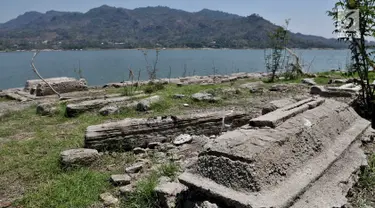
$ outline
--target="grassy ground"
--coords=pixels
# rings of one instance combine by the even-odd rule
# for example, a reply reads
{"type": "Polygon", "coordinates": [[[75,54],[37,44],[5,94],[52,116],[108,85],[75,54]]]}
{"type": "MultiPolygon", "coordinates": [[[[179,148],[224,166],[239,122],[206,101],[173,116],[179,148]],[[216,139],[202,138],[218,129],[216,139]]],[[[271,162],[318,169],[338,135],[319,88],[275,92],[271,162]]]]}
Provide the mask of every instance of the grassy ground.
{"type": "MultiPolygon", "coordinates": [[[[179,87],[172,85],[165,85],[163,89],[151,93],[162,96],[162,101],[152,106],[153,112],[147,114],[137,112],[133,109],[125,109],[118,115],[103,117],[93,113],[82,114],[76,118],[64,118],[63,106],[59,114],[52,116],[43,117],[36,115],[34,106],[23,111],[12,113],[0,119],[0,199],[16,200],[16,204],[22,207],[38,208],[43,207],[71,207],[84,208],[97,202],[99,194],[112,189],[108,181],[110,175],[121,173],[125,164],[132,163],[136,158],[131,154],[105,155],[91,167],[65,171],[60,168],[59,161],[60,152],[67,149],[83,147],[84,133],[88,126],[102,123],[107,120],[115,120],[130,117],[147,117],[165,114],[178,114],[191,109],[213,108],[227,105],[226,99],[235,101],[253,97],[248,91],[240,94],[226,94],[218,89],[232,87],[231,83],[211,85],[191,85],[179,87]],[[224,98],[223,102],[213,103],[195,102],[188,96],[203,90],[207,90],[224,98]],[[173,94],[183,94],[187,96],[182,99],[174,99],[173,94]],[[189,104],[188,108],[183,107],[184,103],[189,104]]],[[[123,207],[151,207],[155,200],[155,195],[150,191],[155,187],[157,179],[162,175],[173,177],[178,169],[174,164],[166,164],[150,174],[138,183],[135,193],[123,203],[123,207]]],[[[302,79],[277,81],[277,83],[300,83],[302,79]]],[[[318,83],[326,84],[330,78],[315,78],[318,83]]],[[[112,93],[124,93],[124,88],[108,90],[112,93]]],[[[241,80],[232,85],[236,87],[251,80],[241,80]]],[[[145,90],[146,86],[137,90],[145,90]]],[[[0,98],[0,102],[8,101],[0,98]]],[[[375,172],[374,167],[371,172],[375,172]]],[[[273,84],[265,84],[269,86],[273,84]]]]}
{"type": "MultiPolygon", "coordinates": [[[[107,120],[114,120],[129,117],[147,117],[160,114],[181,112],[182,103],[189,103],[192,108],[213,107],[222,104],[207,104],[193,101],[189,98],[178,100],[173,99],[173,95],[177,93],[188,95],[204,90],[222,87],[223,85],[200,86],[196,85],[179,87],[168,85],[164,89],[154,93],[163,97],[163,101],[153,106],[154,112],[150,114],[139,113],[132,109],[125,109],[121,114],[109,117],[103,117],[93,113],[87,113],[74,118],[65,118],[62,104],[60,113],[53,116],[42,117],[36,114],[35,106],[23,111],[11,113],[4,117],[0,118],[0,162],[0,199],[12,200],[17,199],[17,204],[23,207],[86,207],[98,200],[98,195],[111,188],[108,181],[110,174],[119,173],[126,163],[134,160],[120,156],[115,157],[109,156],[102,159],[92,167],[75,170],[63,171],[59,164],[59,155],[62,150],[82,147],[85,129],[90,125],[100,124],[107,120]],[[107,168],[108,164],[115,164],[114,168],[107,168]]],[[[165,167],[159,171],[166,175],[171,176],[175,170],[170,167],[165,167]]]]}

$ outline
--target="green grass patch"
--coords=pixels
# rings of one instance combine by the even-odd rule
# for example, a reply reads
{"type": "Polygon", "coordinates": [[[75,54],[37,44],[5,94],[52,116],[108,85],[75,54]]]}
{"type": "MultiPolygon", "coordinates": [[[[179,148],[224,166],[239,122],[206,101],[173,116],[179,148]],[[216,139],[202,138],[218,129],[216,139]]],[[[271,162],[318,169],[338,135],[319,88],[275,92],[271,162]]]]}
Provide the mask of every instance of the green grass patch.
{"type": "MultiPolygon", "coordinates": [[[[82,115],[77,118],[71,119],[66,118],[60,115],[42,117],[36,114],[34,106],[23,111],[11,113],[0,119],[0,137],[9,139],[10,141],[0,143],[0,159],[1,163],[0,168],[0,195],[16,196],[20,189],[25,189],[24,195],[26,200],[21,200],[19,204],[28,207],[80,207],[96,201],[92,197],[77,199],[81,196],[76,194],[81,190],[88,189],[91,183],[95,185],[87,194],[98,196],[99,193],[95,186],[102,186],[104,184],[98,185],[95,181],[97,176],[95,172],[88,169],[83,171],[64,172],[60,167],[59,160],[59,155],[61,151],[68,149],[82,147],[84,139],[84,132],[89,125],[99,124],[103,122],[104,118],[88,114],[82,115]],[[67,188],[62,185],[66,182],[63,181],[75,180],[82,182],[81,186],[76,189],[73,187],[67,188]],[[20,187],[12,189],[15,180],[20,187]],[[78,195],[70,201],[66,199],[69,196],[78,195]],[[59,203],[62,203],[58,206],[53,206],[59,203]]],[[[75,183],[68,183],[65,185],[70,186],[75,183]]],[[[88,196],[81,193],[82,197],[88,196]]]]}
{"type": "Polygon", "coordinates": [[[159,176],[158,172],[152,172],[152,173],[143,179],[138,182],[135,188],[135,190],[131,195],[126,198],[122,205],[123,208],[154,208],[158,207],[158,198],[154,190],[158,183],[159,176]]]}
{"type": "Polygon", "coordinates": [[[160,177],[165,176],[170,178],[175,179],[180,168],[178,165],[173,162],[169,162],[169,163],[161,165],[156,171],[152,171],[149,175],[142,179],[138,182],[133,193],[129,196],[124,199],[122,206],[124,208],[159,208],[159,203],[158,198],[154,190],[158,184],[160,177]]]}
{"type": "Polygon", "coordinates": [[[374,192],[375,190],[375,154],[373,154],[368,160],[368,165],[362,172],[360,176],[359,183],[360,186],[365,189],[374,192]]]}
{"type": "Polygon", "coordinates": [[[104,192],[109,186],[108,179],[108,175],[91,171],[87,169],[80,169],[80,170],[58,175],[54,178],[43,183],[25,197],[20,203],[31,208],[44,207],[67,208],[71,207],[84,208],[90,205],[94,202],[98,200],[98,193],[104,192]]]}
{"type": "Polygon", "coordinates": [[[177,174],[180,169],[180,168],[177,164],[173,162],[168,162],[170,163],[164,164],[163,163],[159,169],[160,175],[168,177],[172,179],[175,179],[177,176],[177,174]]]}
{"type": "Polygon", "coordinates": [[[4,97],[0,97],[0,102],[8,102],[12,100],[9,99],[4,97]]]}

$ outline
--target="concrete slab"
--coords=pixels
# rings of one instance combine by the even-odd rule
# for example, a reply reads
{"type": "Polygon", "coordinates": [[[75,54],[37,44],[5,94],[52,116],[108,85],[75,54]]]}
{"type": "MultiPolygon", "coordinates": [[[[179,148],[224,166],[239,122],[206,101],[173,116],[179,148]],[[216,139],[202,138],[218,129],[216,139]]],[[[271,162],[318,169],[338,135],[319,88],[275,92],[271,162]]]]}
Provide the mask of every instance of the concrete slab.
{"type": "Polygon", "coordinates": [[[318,107],[309,109],[286,120],[275,128],[251,129],[244,129],[228,132],[205,146],[205,151],[201,153],[195,166],[180,176],[180,182],[208,196],[213,197],[227,206],[257,208],[282,208],[292,206],[300,196],[331,167],[346,152],[353,142],[357,140],[370,125],[368,121],[363,119],[356,114],[353,109],[346,104],[331,100],[327,100],[318,107]]]}

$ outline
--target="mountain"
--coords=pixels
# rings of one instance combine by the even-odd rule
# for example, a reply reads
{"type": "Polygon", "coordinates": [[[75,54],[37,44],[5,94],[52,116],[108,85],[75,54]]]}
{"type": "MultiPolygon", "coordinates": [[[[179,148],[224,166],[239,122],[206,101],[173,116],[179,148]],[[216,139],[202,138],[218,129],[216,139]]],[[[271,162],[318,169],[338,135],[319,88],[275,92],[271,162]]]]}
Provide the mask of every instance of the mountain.
{"type": "MultiPolygon", "coordinates": [[[[278,26],[256,14],[245,17],[233,14],[205,9],[198,12],[188,12],[161,6],[139,8],[131,10],[104,5],[84,13],[76,12],[66,12],[50,11],[45,13],[33,12],[28,12],[0,25],[0,50],[11,49],[50,48],[58,49],[85,48],[112,48],[161,47],[190,47],[197,48],[204,47],[227,48],[262,48],[269,47],[269,41],[268,34],[275,30],[278,26]]],[[[327,39],[319,36],[305,35],[298,33],[290,33],[289,47],[306,48],[341,48],[346,46],[333,39],[327,39]]]]}

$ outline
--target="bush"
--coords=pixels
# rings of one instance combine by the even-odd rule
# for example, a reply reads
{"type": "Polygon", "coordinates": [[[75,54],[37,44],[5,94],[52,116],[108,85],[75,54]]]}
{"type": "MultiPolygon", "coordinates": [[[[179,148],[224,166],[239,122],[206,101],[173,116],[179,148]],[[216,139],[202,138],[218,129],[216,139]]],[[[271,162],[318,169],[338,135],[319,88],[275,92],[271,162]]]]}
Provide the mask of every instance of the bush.
{"type": "Polygon", "coordinates": [[[163,83],[155,83],[151,82],[145,87],[144,91],[146,94],[150,94],[164,89],[165,87],[163,83]]]}

